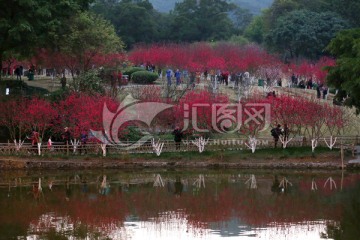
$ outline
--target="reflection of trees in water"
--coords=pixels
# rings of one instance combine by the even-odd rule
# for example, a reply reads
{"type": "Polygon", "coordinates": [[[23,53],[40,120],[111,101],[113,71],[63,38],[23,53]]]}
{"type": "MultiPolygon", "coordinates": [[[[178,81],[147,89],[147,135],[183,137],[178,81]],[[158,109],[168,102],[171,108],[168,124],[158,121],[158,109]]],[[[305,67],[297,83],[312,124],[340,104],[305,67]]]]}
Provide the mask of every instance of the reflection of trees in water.
{"type": "MultiPolygon", "coordinates": [[[[148,183],[132,184],[127,185],[111,182],[111,190],[108,195],[101,195],[97,184],[102,181],[91,182],[91,178],[82,177],[75,185],[73,180],[68,178],[60,185],[55,185],[52,191],[44,188],[44,201],[35,201],[25,190],[21,193],[12,192],[11,205],[4,198],[0,198],[0,209],[2,209],[0,221],[0,226],[8,226],[12,222],[20,223],[11,227],[22,232],[28,228],[30,223],[36,225],[41,221],[42,217],[50,212],[55,213],[57,217],[69,218],[75,226],[70,235],[79,234],[85,231],[108,233],[116,229],[122,228],[126,218],[133,215],[140,221],[150,221],[158,222],[164,219],[163,213],[172,213],[180,219],[185,219],[190,228],[197,228],[202,229],[209,228],[209,223],[223,223],[235,218],[239,219],[242,223],[252,226],[263,226],[272,223],[284,224],[322,219],[340,220],[343,208],[348,198],[340,199],[340,190],[320,189],[316,192],[311,191],[311,183],[312,177],[297,179],[290,175],[286,177],[294,183],[293,191],[277,194],[272,193],[271,189],[274,179],[268,176],[256,175],[258,188],[249,190],[244,183],[251,175],[235,176],[224,175],[215,180],[206,174],[206,188],[197,188],[192,183],[197,179],[198,174],[188,177],[172,176],[162,173],[166,182],[170,179],[173,184],[170,192],[168,188],[153,188],[153,174],[148,183]],[[184,184],[188,179],[191,184],[184,184]],[[66,193],[69,187],[71,194],[66,193]],[[199,190],[194,192],[194,188],[199,190]]],[[[352,179],[347,176],[344,181],[345,185],[358,181],[359,175],[352,175],[357,177],[352,179]]],[[[326,182],[326,176],[315,180],[322,186],[326,182]]],[[[276,182],[277,187],[280,183],[281,177],[276,182]]],[[[0,230],[0,235],[6,230],[0,230]]],[[[339,178],[333,178],[338,182],[339,178]]],[[[47,228],[48,233],[51,228],[47,228]]]]}
{"type": "Polygon", "coordinates": [[[346,190],[342,196],[343,208],[343,213],[340,222],[331,221],[327,225],[326,233],[322,233],[321,238],[331,238],[337,240],[358,240],[360,235],[360,182],[354,187],[346,190]]]}
{"type": "Polygon", "coordinates": [[[98,236],[102,236],[122,226],[126,216],[130,214],[123,200],[116,195],[108,196],[104,197],[97,193],[97,189],[95,184],[88,187],[90,193],[84,194],[82,184],[76,185],[69,183],[69,179],[62,185],[56,185],[52,190],[43,189],[44,194],[41,202],[33,198],[32,193],[32,186],[14,188],[12,197],[7,199],[2,198],[1,189],[0,190],[0,206],[1,210],[0,225],[0,239],[13,239],[19,236],[38,235],[45,239],[65,239],[65,236],[74,236],[83,239],[85,235],[89,239],[94,239],[98,236]],[[69,195],[69,189],[72,191],[69,195]]]}

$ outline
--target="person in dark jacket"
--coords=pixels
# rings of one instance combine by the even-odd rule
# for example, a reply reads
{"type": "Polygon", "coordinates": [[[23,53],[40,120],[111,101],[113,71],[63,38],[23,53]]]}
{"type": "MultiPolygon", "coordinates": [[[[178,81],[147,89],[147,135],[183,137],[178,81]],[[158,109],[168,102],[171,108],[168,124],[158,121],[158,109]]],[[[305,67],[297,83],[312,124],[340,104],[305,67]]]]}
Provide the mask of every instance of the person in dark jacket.
{"type": "Polygon", "coordinates": [[[174,139],[176,147],[176,150],[179,150],[180,148],[180,144],[183,137],[183,133],[182,132],[179,128],[180,127],[176,127],[173,132],[172,134],[174,135],[174,139]]]}
{"type": "Polygon", "coordinates": [[[273,135],[274,141],[274,146],[276,149],[278,141],[279,140],[279,136],[283,134],[281,129],[281,125],[279,124],[278,123],[277,127],[272,129],[271,132],[272,137],[273,135]]]}

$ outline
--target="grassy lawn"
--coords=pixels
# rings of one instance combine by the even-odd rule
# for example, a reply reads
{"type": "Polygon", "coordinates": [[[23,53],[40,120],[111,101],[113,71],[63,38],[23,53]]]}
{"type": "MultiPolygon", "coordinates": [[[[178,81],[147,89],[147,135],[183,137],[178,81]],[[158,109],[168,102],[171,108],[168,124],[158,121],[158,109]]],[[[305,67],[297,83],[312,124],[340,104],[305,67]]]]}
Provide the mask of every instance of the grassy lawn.
{"type": "Polygon", "coordinates": [[[180,160],[202,161],[206,161],[235,162],[239,160],[249,160],[254,161],[261,160],[259,161],[270,160],[277,160],[294,158],[298,159],[305,158],[320,158],[324,154],[339,155],[339,150],[333,150],[331,151],[327,148],[317,148],[313,154],[310,147],[293,147],[285,149],[280,148],[274,149],[275,148],[259,149],[254,153],[249,150],[238,150],[216,151],[204,151],[203,153],[195,152],[185,152],[163,153],[158,157],[154,154],[138,154],[128,155],[135,159],[144,159],[148,160],[165,159],[168,161],[180,160]]]}
{"type": "Polygon", "coordinates": [[[0,81],[0,96],[5,96],[5,89],[8,88],[10,89],[10,96],[15,96],[13,95],[19,96],[23,95],[24,96],[28,96],[39,95],[39,96],[50,93],[49,92],[49,91],[41,87],[37,87],[29,86],[25,81],[11,80],[4,80],[0,81]]]}

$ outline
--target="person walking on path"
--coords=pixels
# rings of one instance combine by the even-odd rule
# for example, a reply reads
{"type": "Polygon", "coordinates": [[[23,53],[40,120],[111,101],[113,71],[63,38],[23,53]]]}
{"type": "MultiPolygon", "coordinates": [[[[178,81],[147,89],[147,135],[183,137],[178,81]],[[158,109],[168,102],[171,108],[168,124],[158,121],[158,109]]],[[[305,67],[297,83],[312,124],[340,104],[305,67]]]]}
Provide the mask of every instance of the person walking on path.
{"type": "Polygon", "coordinates": [[[290,131],[290,130],[287,125],[288,124],[284,124],[283,134],[284,136],[284,141],[287,141],[289,137],[290,131]]]}
{"type": "Polygon", "coordinates": [[[81,137],[81,145],[80,150],[80,154],[81,156],[83,151],[85,155],[86,153],[87,155],[87,150],[86,143],[87,145],[88,136],[86,132],[87,131],[82,131],[81,135],[80,139],[81,137]]]}
{"type": "Polygon", "coordinates": [[[34,129],[33,128],[31,136],[27,138],[31,140],[32,149],[36,154],[37,152],[37,148],[38,148],[37,146],[40,141],[40,136],[38,132],[34,129]]]}
{"type": "Polygon", "coordinates": [[[320,84],[316,87],[317,94],[317,98],[320,99],[321,97],[321,91],[323,86],[324,85],[320,84]]]}
{"type": "Polygon", "coordinates": [[[180,85],[181,79],[181,73],[178,68],[175,73],[176,83],[177,86],[180,85]]]}
{"type": "Polygon", "coordinates": [[[17,66],[15,70],[15,74],[18,81],[19,79],[21,82],[21,77],[23,73],[23,67],[21,66],[17,66]]]}
{"type": "Polygon", "coordinates": [[[172,82],[171,81],[172,74],[172,70],[171,69],[167,69],[166,71],[166,75],[168,87],[169,85],[170,87],[172,82]]]}
{"type": "Polygon", "coordinates": [[[328,89],[325,85],[323,88],[323,99],[327,99],[328,89]]]}

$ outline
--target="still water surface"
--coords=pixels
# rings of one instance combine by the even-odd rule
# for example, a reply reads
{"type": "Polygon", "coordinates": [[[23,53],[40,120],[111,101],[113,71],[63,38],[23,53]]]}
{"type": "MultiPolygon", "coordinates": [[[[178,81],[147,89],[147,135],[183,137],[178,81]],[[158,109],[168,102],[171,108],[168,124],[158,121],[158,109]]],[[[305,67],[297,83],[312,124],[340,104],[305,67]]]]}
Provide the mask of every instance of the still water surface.
{"type": "Polygon", "coordinates": [[[298,172],[292,171],[211,171],[203,170],[171,171],[161,170],[127,172],[118,170],[105,170],[107,171],[0,172],[0,239],[169,239],[272,239],[276,240],[287,239],[360,239],[360,174],[337,171],[298,172]]]}

